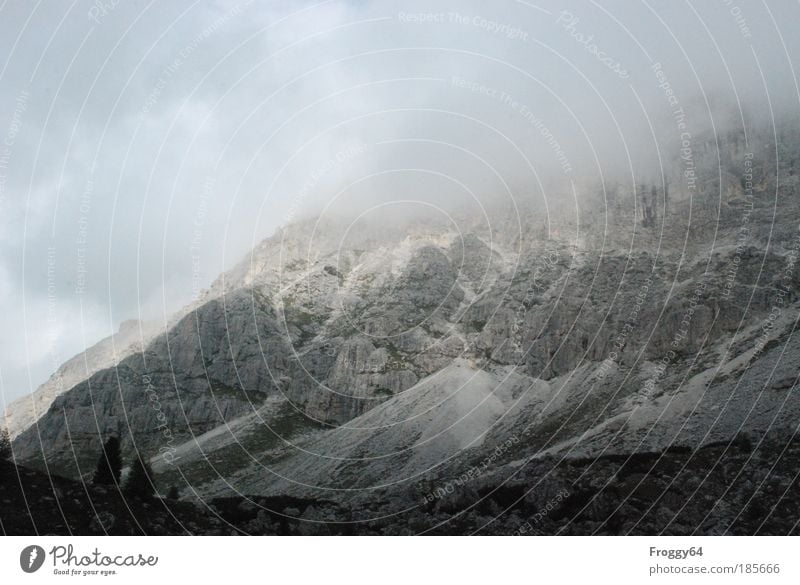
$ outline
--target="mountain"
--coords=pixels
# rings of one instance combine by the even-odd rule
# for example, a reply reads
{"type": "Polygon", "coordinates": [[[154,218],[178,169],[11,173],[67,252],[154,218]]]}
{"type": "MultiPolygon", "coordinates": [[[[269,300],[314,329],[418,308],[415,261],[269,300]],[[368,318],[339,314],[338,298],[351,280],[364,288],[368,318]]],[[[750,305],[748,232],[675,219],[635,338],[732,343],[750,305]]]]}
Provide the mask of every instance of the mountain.
{"type": "Polygon", "coordinates": [[[449,219],[428,217],[357,219],[346,215],[307,219],[287,225],[258,246],[148,342],[72,380],[70,389],[41,402],[50,407],[13,440],[16,461],[75,478],[90,476],[105,437],[120,435],[125,458],[137,451],[151,457],[159,484],[179,486],[183,498],[201,502],[243,496],[265,498],[296,497],[381,515],[462,498],[454,509],[484,501],[479,491],[513,486],[514,501],[535,498],[534,512],[580,484],[571,471],[548,476],[550,469],[583,467],[596,495],[599,483],[617,481],[614,469],[641,455],[656,466],[662,453],[706,455],[721,445],[776,443],[792,438],[800,408],[795,388],[800,344],[794,332],[800,301],[798,176],[795,171],[800,132],[788,123],[775,139],[768,130],[709,136],[694,145],[690,169],[679,157],[668,168],[665,181],[586,185],[576,210],[546,217],[532,200],[488,208],[487,215],[455,210],[449,219]],[[592,460],[602,461],[591,479],[592,460]]]}
{"type": "Polygon", "coordinates": [[[157,331],[155,324],[136,320],[129,320],[121,323],[118,332],[98,342],[83,352],[73,357],[60,366],[56,372],[32,394],[20,398],[8,405],[4,415],[4,425],[12,439],[31,426],[40,417],[45,414],[57,397],[97,372],[112,367],[119,361],[136,352],[140,352],[154,336],[157,331]]]}
{"type": "Polygon", "coordinates": [[[497,535],[590,534],[734,534],[797,535],[800,504],[793,496],[799,485],[800,446],[784,436],[766,436],[756,445],[743,437],[731,442],[711,444],[695,449],[680,445],[661,452],[640,452],[633,455],[607,455],[585,459],[544,457],[519,468],[512,479],[473,472],[468,483],[465,474],[431,485],[419,499],[403,491],[382,489],[367,501],[347,503],[292,496],[232,496],[195,502],[161,497],[148,500],[126,497],[114,488],[73,480],[0,461],[0,483],[0,525],[6,535],[27,535],[45,530],[52,535],[334,535],[493,534],[497,535]],[[403,502],[406,507],[399,513],[386,513],[403,502]]]}

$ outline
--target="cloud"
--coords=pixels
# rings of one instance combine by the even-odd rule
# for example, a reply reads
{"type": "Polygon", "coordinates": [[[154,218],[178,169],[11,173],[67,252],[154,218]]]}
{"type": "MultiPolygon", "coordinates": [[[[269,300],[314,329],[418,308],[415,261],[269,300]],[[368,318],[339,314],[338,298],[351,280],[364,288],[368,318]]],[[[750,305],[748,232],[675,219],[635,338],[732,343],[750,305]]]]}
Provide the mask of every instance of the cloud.
{"type": "Polygon", "coordinates": [[[587,185],[601,176],[632,180],[653,173],[681,141],[675,110],[682,107],[691,132],[766,121],[771,107],[778,116],[797,112],[798,40],[790,28],[799,10],[795,3],[690,5],[677,3],[477,2],[398,2],[329,1],[300,3],[288,0],[268,3],[172,3],[155,6],[123,1],[98,10],[92,1],[43,9],[22,3],[6,3],[0,15],[0,43],[8,59],[0,85],[0,141],[14,135],[0,159],[2,307],[12,321],[0,334],[0,363],[7,397],[30,391],[54,369],[40,341],[50,329],[64,359],[132,317],[161,318],[190,300],[198,284],[205,285],[286,220],[319,209],[358,211],[375,203],[411,198],[456,207],[473,198],[489,202],[519,197],[572,209],[569,184],[587,185]],[[56,264],[48,286],[48,250],[55,250],[56,264]],[[42,317],[55,298],[54,325],[42,317]],[[20,95],[29,95],[24,112],[18,109],[20,95]]]}

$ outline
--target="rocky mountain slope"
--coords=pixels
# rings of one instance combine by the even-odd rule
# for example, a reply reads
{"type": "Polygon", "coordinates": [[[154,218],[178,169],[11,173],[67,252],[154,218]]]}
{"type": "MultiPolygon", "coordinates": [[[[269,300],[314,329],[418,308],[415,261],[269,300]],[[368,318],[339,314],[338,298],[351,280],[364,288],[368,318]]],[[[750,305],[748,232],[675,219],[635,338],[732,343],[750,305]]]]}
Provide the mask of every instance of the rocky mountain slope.
{"type": "Polygon", "coordinates": [[[698,449],[676,445],[665,451],[575,459],[542,458],[520,469],[514,478],[504,479],[493,472],[476,476],[467,484],[455,478],[437,486],[427,483],[419,494],[387,489],[377,491],[371,499],[350,505],[329,500],[286,496],[230,496],[197,503],[160,498],[145,500],[124,497],[113,488],[98,486],[0,462],[0,532],[4,535],[56,534],[63,535],[333,535],[490,534],[500,535],[597,534],[683,535],[718,534],[798,535],[800,508],[796,498],[800,452],[796,440],[768,436],[755,443],[741,435],[731,442],[711,444],[698,449]],[[406,505],[401,513],[396,512],[398,504],[406,505]]]}
{"type": "Polygon", "coordinates": [[[130,320],[122,323],[117,333],[96,343],[85,351],[73,357],[60,366],[56,372],[32,394],[20,398],[9,404],[4,413],[3,425],[8,431],[10,436],[14,438],[45,414],[57,397],[98,371],[113,367],[117,362],[134,353],[140,352],[154,336],[157,331],[156,324],[130,320]]]}
{"type": "Polygon", "coordinates": [[[579,214],[543,218],[532,203],[492,210],[488,224],[481,215],[454,213],[455,223],[436,219],[355,221],[345,217],[300,221],[285,227],[218,279],[203,297],[141,351],[132,350],[111,367],[99,369],[53,400],[45,414],[14,439],[16,460],[77,478],[91,473],[104,438],[120,435],[126,456],[135,450],[150,455],[160,483],[178,486],[186,499],[289,495],[367,509],[380,498],[380,512],[393,513],[439,500],[437,489],[468,494],[485,482],[497,486],[531,480],[557,462],[664,452],[676,444],[690,449],[769,434],[773,442],[792,435],[800,407],[795,389],[800,346],[794,333],[800,302],[798,179],[794,170],[800,134],[788,124],[770,149],[769,132],[709,137],[694,149],[692,174],[678,160],[664,181],[631,185],[606,183],[582,200],[579,214]]]}

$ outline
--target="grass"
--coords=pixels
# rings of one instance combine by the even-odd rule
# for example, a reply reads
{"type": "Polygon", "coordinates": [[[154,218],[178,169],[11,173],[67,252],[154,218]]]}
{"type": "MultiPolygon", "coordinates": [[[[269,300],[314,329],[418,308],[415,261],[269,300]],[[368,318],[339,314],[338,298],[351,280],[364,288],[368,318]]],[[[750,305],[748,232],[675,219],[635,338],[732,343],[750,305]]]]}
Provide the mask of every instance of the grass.
{"type": "Polygon", "coordinates": [[[236,387],[225,384],[217,380],[211,380],[210,384],[212,393],[216,398],[225,397],[244,397],[248,398],[250,402],[261,403],[266,398],[266,394],[264,392],[257,390],[244,390],[239,387],[236,387]]]}
{"type": "Polygon", "coordinates": [[[255,459],[264,463],[277,461],[279,457],[271,458],[265,457],[265,452],[284,446],[285,441],[303,431],[322,427],[295,409],[290,403],[282,404],[272,418],[267,420],[268,424],[259,424],[236,436],[236,441],[183,464],[179,461],[176,467],[158,475],[159,485],[169,485],[173,483],[182,485],[186,482],[199,484],[218,479],[219,475],[228,477],[235,472],[253,463],[255,459]],[[186,477],[181,479],[181,473],[186,477]]]}
{"type": "Polygon", "coordinates": [[[482,332],[485,327],[488,321],[484,320],[477,320],[471,322],[470,325],[476,332],[482,332]]]}
{"type": "Polygon", "coordinates": [[[301,259],[297,259],[284,265],[284,269],[288,271],[305,269],[306,265],[306,261],[301,259]]]}

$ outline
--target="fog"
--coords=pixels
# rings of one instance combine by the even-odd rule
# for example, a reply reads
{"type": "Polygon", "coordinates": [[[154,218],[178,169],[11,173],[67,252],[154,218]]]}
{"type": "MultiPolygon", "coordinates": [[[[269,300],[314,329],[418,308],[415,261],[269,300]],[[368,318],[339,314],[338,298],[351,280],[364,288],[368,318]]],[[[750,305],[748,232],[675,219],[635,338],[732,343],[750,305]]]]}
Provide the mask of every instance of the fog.
{"type": "Polygon", "coordinates": [[[419,201],[420,213],[478,202],[493,204],[521,201],[544,214],[596,182],[610,179],[633,182],[655,176],[679,151],[682,134],[698,135],[733,127],[764,125],[798,113],[798,38],[792,28],[800,19],[797,2],[512,2],[297,2],[138,2],[122,0],[41,4],[12,0],[0,6],[0,239],[0,292],[5,325],[0,331],[0,389],[4,403],[35,389],[63,361],[116,330],[123,319],[164,319],[281,225],[313,213],[360,213],[370,206],[401,200],[419,201]]]}

